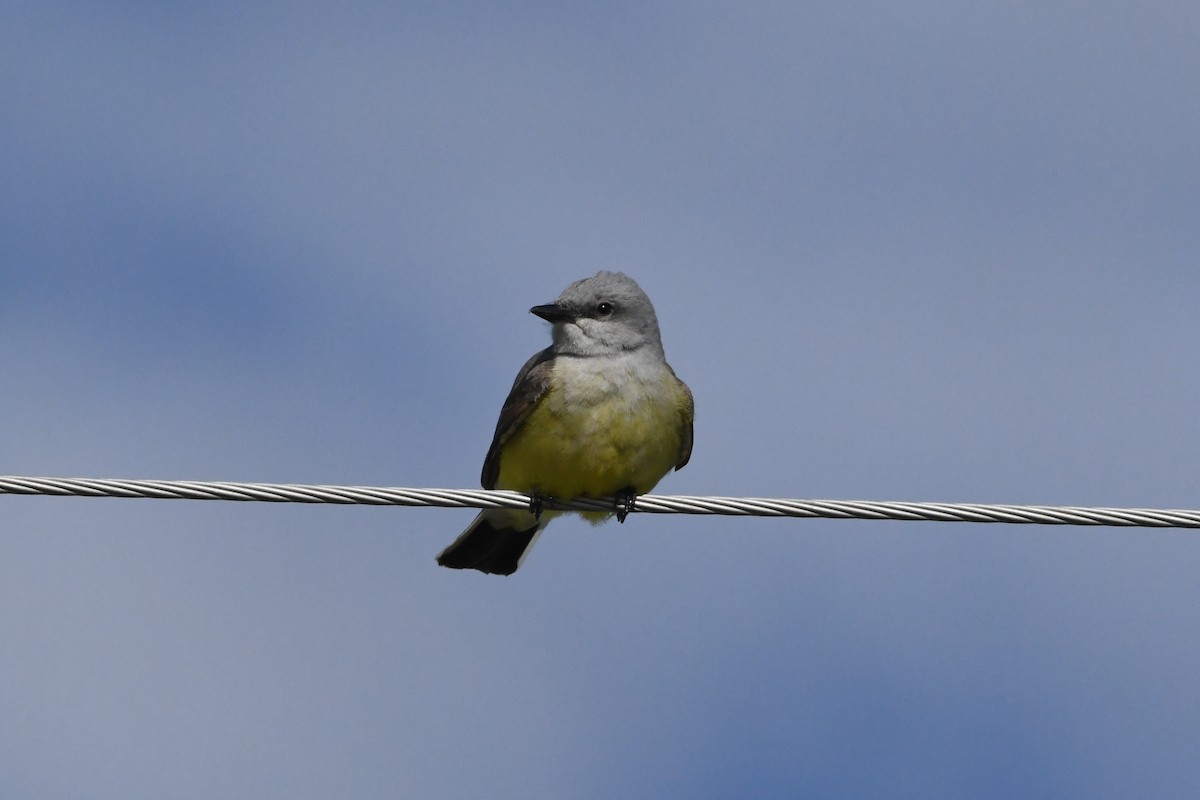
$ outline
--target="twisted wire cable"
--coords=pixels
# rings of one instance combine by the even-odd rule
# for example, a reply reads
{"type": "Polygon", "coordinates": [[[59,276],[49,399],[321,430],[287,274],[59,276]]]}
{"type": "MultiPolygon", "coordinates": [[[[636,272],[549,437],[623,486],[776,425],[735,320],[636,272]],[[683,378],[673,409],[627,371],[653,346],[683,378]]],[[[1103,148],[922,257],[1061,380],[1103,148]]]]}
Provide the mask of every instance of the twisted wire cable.
{"type": "MultiPolygon", "coordinates": [[[[996,523],[1173,528],[1200,528],[1200,510],[909,502],[810,500],[736,497],[645,495],[638,497],[633,512],[808,518],[996,523]]],[[[0,494],[139,498],[382,505],[457,508],[529,508],[531,496],[511,491],[225,482],[0,476],[0,494]]],[[[613,497],[564,502],[546,498],[543,507],[554,510],[607,511],[615,509],[613,497]]]]}

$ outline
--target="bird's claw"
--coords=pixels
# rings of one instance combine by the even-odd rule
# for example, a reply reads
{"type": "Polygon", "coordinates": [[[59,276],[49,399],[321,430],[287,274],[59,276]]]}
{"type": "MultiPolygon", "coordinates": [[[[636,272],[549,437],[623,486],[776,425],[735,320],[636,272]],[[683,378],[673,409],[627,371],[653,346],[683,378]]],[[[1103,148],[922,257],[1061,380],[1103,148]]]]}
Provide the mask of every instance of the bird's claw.
{"type": "Polygon", "coordinates": [[[530,494],[529,511],[534,515],[535,520],[539,521],[542,514],[548,501],[552,501],[551,497],[537,493],[530,494]]]}
{"type": "Polygon", "coordinates": [[[628,488],[619,492],[616,496],[615,501],[616,515],[619,523],[623,523],[630,512],[634,511],[637,497],[635,490],[628,488]]]}

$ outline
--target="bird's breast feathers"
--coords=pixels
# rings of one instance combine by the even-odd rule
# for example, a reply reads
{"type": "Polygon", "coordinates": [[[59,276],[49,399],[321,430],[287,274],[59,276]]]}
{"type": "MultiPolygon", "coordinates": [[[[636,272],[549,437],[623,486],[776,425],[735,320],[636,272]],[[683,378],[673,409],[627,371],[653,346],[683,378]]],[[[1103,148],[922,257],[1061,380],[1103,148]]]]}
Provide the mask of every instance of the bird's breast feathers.
{"type": "Polygon", "coordinates": [[[678,461],[686,425],[690,425],[690,400],[666,363],[633,354],[614,358],[557,358],[550,386],[518,430],[502,446],[497,487],[538,492],[563,499],[585,496],[609,496],[631,486],[639,493],[648,492],[678,461]]]}

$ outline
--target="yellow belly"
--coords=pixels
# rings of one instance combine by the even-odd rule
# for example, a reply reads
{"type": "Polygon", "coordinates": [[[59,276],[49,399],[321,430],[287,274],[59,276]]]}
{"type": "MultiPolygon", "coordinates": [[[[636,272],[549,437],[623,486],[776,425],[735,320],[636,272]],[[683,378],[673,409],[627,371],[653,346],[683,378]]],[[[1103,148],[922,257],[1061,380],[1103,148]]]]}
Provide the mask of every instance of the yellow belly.
{"type": "Polygon", "coordinates": [[[544,396],[519,429],[502,445],[497,488],[540,493],[560,499],[611,496],[631,486],[638,494],[649,492],[678,461],[683,433],[682,398],[672,379],[651,385],[622,386],[620,392],[609,384],[577,386],[570,394],[555,386],[544,396]]]}

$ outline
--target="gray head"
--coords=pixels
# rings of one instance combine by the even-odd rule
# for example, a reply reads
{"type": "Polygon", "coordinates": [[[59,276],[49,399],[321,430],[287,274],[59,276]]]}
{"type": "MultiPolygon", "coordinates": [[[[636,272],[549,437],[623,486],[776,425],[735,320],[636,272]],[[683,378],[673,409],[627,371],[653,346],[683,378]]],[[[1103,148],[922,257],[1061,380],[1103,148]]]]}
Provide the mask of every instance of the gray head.
{"type": "Polygon", "coordinates": [[[595,276],[574,282],[564,290],[554,303],[533,307],[531,312],[553,324],[554,351],[561,354],[583,356],[612,354],[650,348],[661,354],[662,348],[656,315],[650,300],[634,280],[622,273],[600,272],[595,276]]]}

